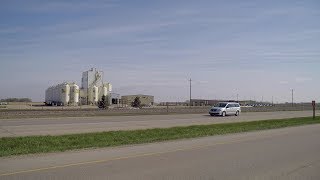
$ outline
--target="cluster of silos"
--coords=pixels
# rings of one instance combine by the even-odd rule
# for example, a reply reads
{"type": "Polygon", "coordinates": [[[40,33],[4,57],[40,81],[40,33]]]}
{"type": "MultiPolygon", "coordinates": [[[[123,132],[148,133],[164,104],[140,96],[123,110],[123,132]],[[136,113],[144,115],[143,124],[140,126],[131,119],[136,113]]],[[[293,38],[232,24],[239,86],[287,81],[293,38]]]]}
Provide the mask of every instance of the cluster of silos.
{"type": "Polygon", "coordinates": [[[91,104],[96,104],[98,102],[99,98],[99,88],[97,86],[93,86],[87,90],[87,94],[88,92],[87,97],[90,105],[91,104]]]}
{"type": "Polygon", "coordinates": [[[113,91],[112,90],[112,85],[109,83],[105,83],[107,84],[103,84],[100,88],[99,86],[99,100],[103,99],[102,98],[102,96],[107,96],[107,97],[109,96],[109,92],[113,91]]]}
{"type": "Polygon", "coordinates": [[[103,95],[108,97],[108,93],[112,90],[111,84],[107,83],[105,84],[103,81],[103,71],[100,71],[95,68],[91,68],[91,69],[82,73],[81,87],[80,92],[80,100],[81,104],[92,105],[96,104],[101,100],[103,95]]]}
{"type": "Polygon", "coordinates": [[[93,85],[92,87],[85,89],[81,89],[80,92],[81,99],[85,99],[85,101],[81,103],[84,104],[89,104],[87,105],[97,104],[102,98],[104,96],[108,97],[110,91],[112,91],[112,85],[109,83],[105,83],[107,84],[102,84],[102,85],[98,87],[97,85],[93,85]]]}
{"type": "Polygon", "coordinates": [[[56,105],[61,106],[74,105],[78,105],[79,101],[79,86],[74,83],[63,83],[55,86],[52,86],[47,89],[45,93],[45,103],[48,105],[56,105]]]}
{"type": "Polygon", "coordinates": [[[45,93],[45,103],[48,105],[59,105],[63,106],[74,105],[74,106],[79,105],[94,105],[98,103],[102,98],[102,96],[107,96],[108,101],[110,104],[109,92],[112,91],[112,87],[110,83],[103,83],[103,71],[99,71],[95,68],[91,68],[91,69],[82,73],[81,89],[80,87],[74,83],[64,83],[49,87],[45,93]]]}

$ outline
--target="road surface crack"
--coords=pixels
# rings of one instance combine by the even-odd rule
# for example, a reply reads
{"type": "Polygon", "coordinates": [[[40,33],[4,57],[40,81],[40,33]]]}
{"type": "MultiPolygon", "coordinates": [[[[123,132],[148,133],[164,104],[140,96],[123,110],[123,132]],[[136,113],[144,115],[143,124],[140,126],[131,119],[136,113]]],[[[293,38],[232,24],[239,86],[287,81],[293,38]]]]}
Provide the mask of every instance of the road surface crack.
{"type": "Polygon", "coordinates": [[[6,129],[1,126],[0,125],[0,129],[4,131],[4,133],[7,133],[14,136],[17,135],[15,133],[11,132],[10,131],[6,129]]]}
{"type": "Polygon", "coordinates": [[[303,165],[297,168],[292,170],[293,171],[290,171],[286,174],[287,176],[297,172],[297,171],[301,171],[299,170],[310,167],[315,164],[320,163],[320,160],[315,160],[317,161],[314,161],[310,163],[303,165]]]}

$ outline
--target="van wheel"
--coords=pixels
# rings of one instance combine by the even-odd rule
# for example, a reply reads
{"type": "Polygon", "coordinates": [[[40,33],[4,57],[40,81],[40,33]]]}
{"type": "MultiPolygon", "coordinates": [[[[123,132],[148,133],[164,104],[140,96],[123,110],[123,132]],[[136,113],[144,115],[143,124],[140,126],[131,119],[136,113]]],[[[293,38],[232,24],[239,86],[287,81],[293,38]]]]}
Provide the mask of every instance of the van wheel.
{"type": "Polygon", "coordinates": [[[235,116],[239,116],[239,111],[237,111],[235,115],[235,116]]]}
{"type": "Polygon", "coordinates": [[[224,112],[226,111],[222,112],[222,116],[225,117],[226,116],[226,112],[224,112]]]}

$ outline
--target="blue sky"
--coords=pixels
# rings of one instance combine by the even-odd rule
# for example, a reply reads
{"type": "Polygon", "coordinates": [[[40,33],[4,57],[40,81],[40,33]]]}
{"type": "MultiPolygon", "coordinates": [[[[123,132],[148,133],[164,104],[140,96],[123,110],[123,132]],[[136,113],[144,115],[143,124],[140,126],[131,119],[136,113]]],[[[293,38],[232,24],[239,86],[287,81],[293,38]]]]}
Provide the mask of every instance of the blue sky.
{"type": "Polygon", "coordinates": [[[95,67],[105,72],[105,80],[113,84],[114,91],[123,95],[140,93],[154,95],[157,101],[184,101],[189,98],[188,79],[193,78],[193,97],[211,99],[235,99],[237,93],[241,99],[270,100],[273,95],[275,102],[291,102],[291,89],[294,89],[296,102],[316,100],[320,101],[320,1],[297,1],[293,0],[283,1],[224,1],[202,0],[193,1],[183,0],[171,1],[167,0],[155,1],[132,0],[88,1],[53,1],[49,0],[25,1],[3,0],[0,3],[0,98],[15,97],[29,97],[36,101],[43,101],[45,89],[49,86],[66,81],[73,81],[80,85],[82,71],[95,67]]]}

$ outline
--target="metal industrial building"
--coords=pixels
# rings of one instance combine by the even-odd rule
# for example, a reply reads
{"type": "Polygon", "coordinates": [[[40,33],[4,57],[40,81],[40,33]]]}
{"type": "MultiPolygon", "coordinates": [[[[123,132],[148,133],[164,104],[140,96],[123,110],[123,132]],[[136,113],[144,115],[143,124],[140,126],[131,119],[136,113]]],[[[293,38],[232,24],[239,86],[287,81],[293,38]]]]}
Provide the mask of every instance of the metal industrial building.
{"type": "Polygon", "coordinates": [[[129,95],[121,96],[121,99],[122,103],[127,105],[131,106],[132,103],[136,97],[139,97],[142,106],[150,106],[154,105],[154,96],[149,95],[145,95],[140,94],[136,95],[129,95]]]}

